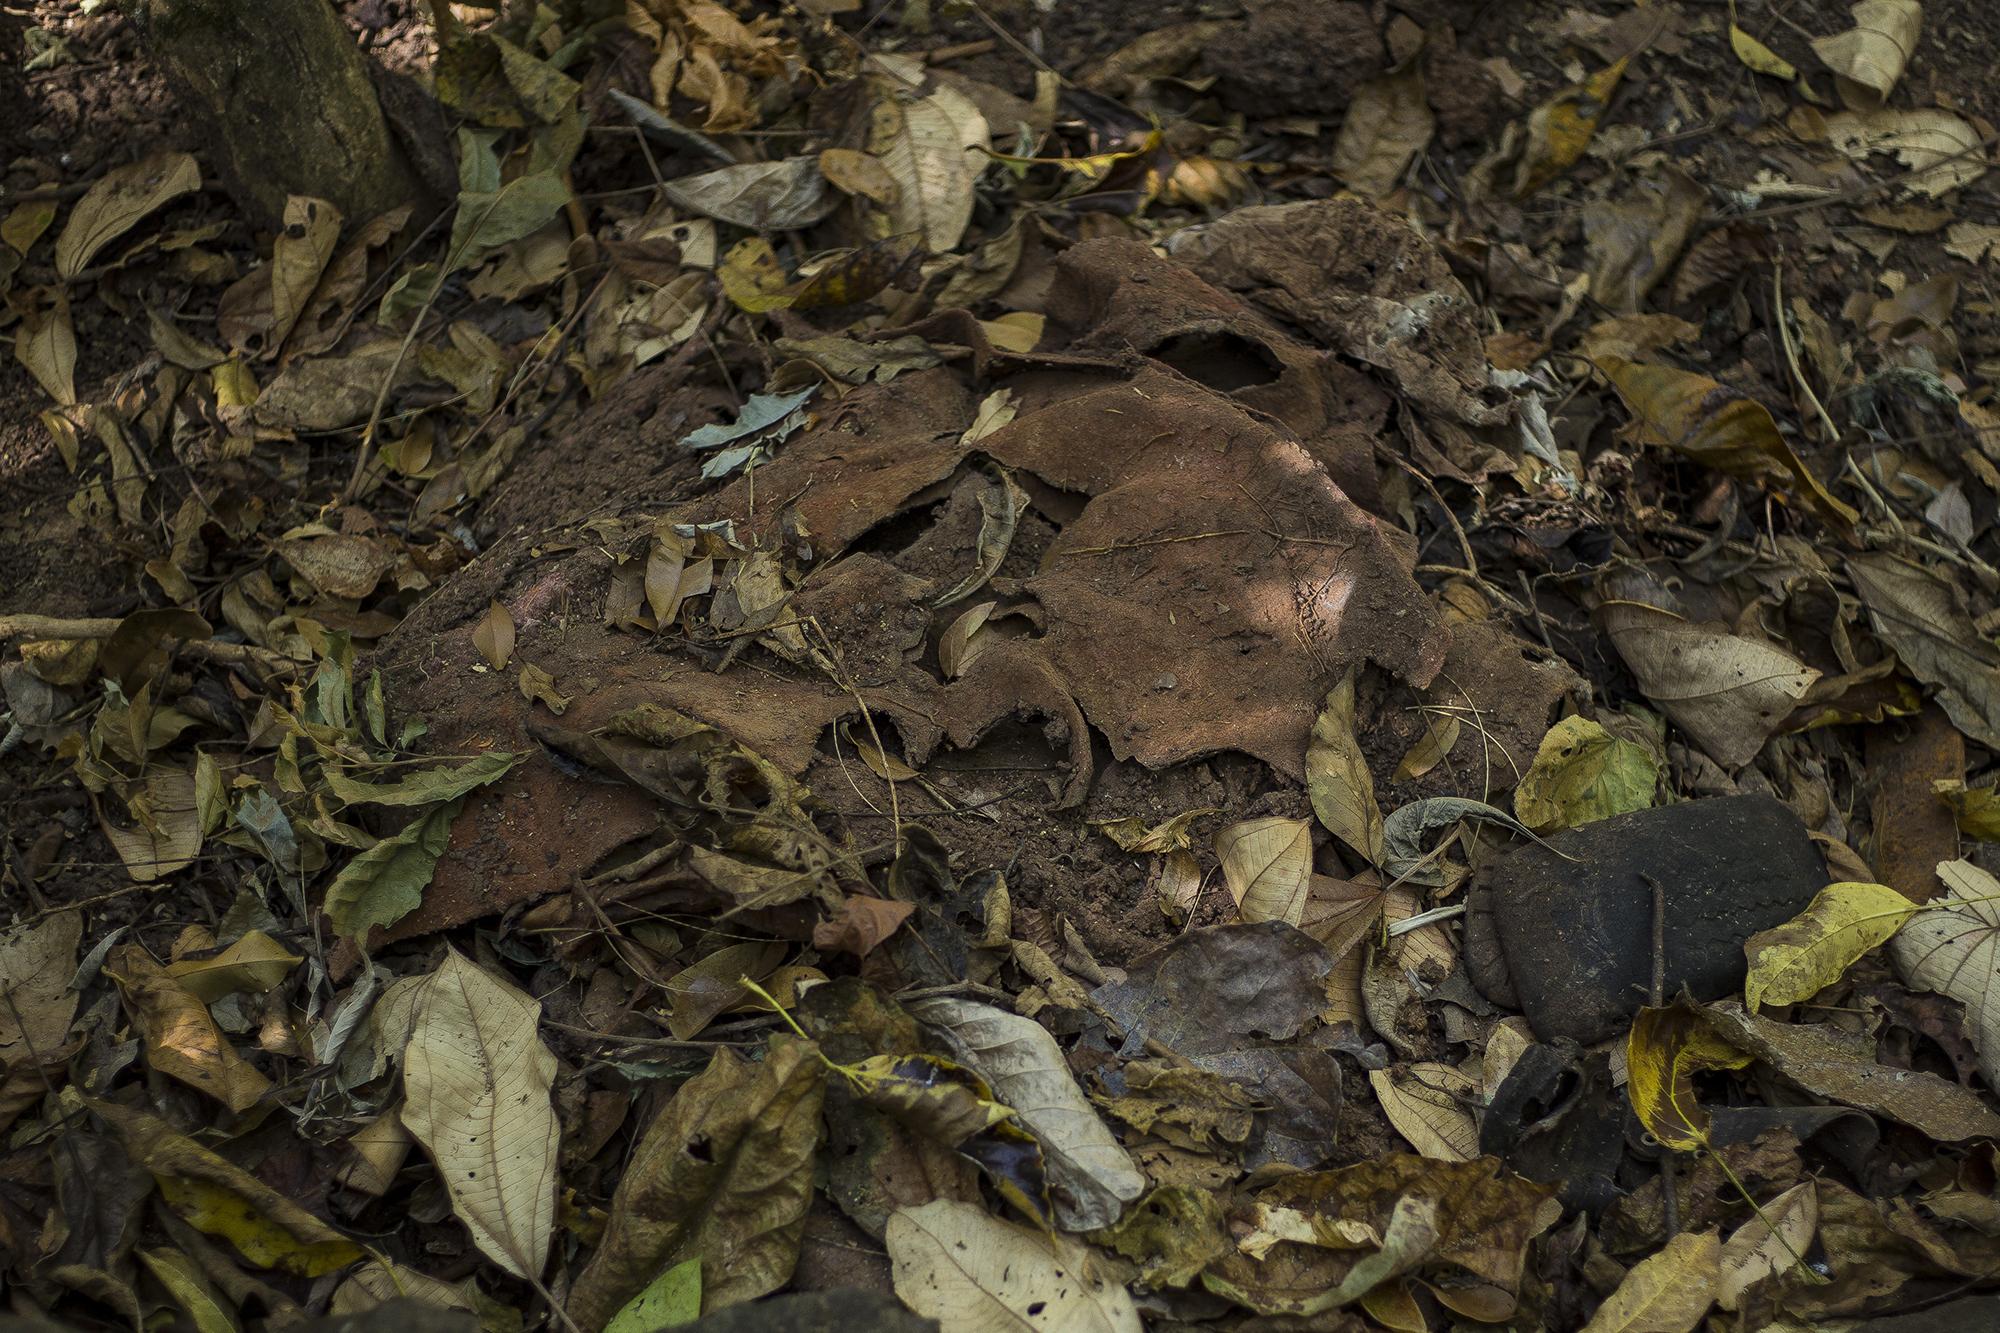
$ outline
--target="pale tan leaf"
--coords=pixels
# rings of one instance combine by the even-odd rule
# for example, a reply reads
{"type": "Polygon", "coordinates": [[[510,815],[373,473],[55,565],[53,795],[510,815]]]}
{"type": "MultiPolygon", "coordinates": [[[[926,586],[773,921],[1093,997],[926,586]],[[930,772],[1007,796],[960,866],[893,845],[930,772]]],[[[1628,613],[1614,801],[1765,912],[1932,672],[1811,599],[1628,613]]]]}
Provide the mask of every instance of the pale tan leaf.
{"type": "Polygon", "coordinates": [[[1665,1248],[1635,1266],[1585,1327],[1584,1333],[1688,1333],[1700,1323],[1715,1299],[1719,1274],[1721,1243],[1713,1232],[1682,1233],[1670,1239],[1665,1248]]]}
{"type": "Polygon", "coordinates": [[[1935,198],[1976,180],[1987,168],[1982,136],[1972,124],[1952,112],[1931,108],[1912,110],[1882,108],[1877,110],[1841,112],[1825,118],[1830,143],[1857,161],[1875,153],[1894,154],[1913,174],[1900,185],[1904,192],[1935,198]]]}
{"type": "Polygon", "coordinates": [[[78,402],[73,379],[77,350],[67,296],[59,291],[51,308],[23,318],[14,339],[13,356],[60,405],[69,406],[78,402]]]}
{"type": "Polygon", "coordinates": [[[885,206],[892,206],[898,201],[899,189],[896,179],[877,157],[854,149],[828,148],[818,155],[819,169],[828,181],[845,194],[863,196],[885,206]]]}
{"type": "Polygon", "coordinates": [[[1215,847],[1225,879],[1243,922],[1281,920],[1294,927],[1300,925],[1311,877],[1312,850],[1310,821],[1269,817],[1232,824],[1216,833],[1215,847]]]}
{"type": "Polygon", "coordinates": [[[986,119],[968,99],[951,89],[943,88],[927,97],[910,99],[892,95],[876,106],[870,137],[870,148],[897,185],[896,202],[886,213],[890,234],[914,235],[931,253],[947,253],[959,243],[970,220],[974,202],[973,183],[985,160],[976,151],[989,145],[986,119]]]}
{"type": "Polygon", "coordinates": [[[448,946],[444,961],[416,996],[414,1021],[404,1055],[404,1125],[432,1156],[455,1211],[482,1252],[513,1275],[535,1281],[545,1266],[554,1232],[559,1125],[549,1096],[558,1061],[539,1037],[540,1004],[511,985],[497,979],[448,946]]]}
{"type": "Polygon", "coordinates": [[[1950,996],[1964,1005],[1966,1030],[1977,1053],[1980,1070],[1990,1086],[2000,1086],[2000,880],[1966,860],[1941,863],[1937,872],[1947,888],[1947,896],[1913,916],[1890,943],[1890,955],[1910,987],[1950,996]]]}
{"type": "Polygon", "coordinates": [[[1717,1303],[1726,1312],[1739,1309],[1745,1293],[1764,1279],[1801,1261],[1817,1230],[1819,1221],[1818,1197],[1815,1184],[1808,1179],[1767,1202],[1729,1238],[1720,1251],[1717,1303]]]}
{"type": "Polygon", "coordinates": [[[1332,168],[1336,177],[1364,196],[1380,199],[1394,191],[1410,162],[1428,145],[1435,128],[1435,118],[1426,99],[1420,60],[1412,59],[1396,70],[1360,85],[1349,104],[1333,153],[1332,168]]]}
{"type": "Polygon", "coordinates": [[[1022,1333],[1031,1329],[1053,1333],[1139,1333],[1143,1326],[1128,1291],[1110,1275],[1107,1265],[1087,1247],[1067,1237],[1042,1235],[1001,1221],[978,1205],[942,1199],[914,1208],[901,1208],[889,1218],[884,1239],[891,1259],[896,1293],[912,1310],[957,1333],[1022,1333]]]}
{"type": "Polygon", "coordinates": [[[1306,757],[1307,787],[1316,815],[1323,826],[1372,863],[1379,864],[1384,855],[1384,820],[1375,796],[1371,775],[1355,735],[1355,676],[1352,671],[1329,693],[1313,727],[1306,757]]]}
{"type": "Polygon", "coordinates": [[[1420,1062],[1400,1070],[1372,1070],[1369,1075],[1370,1084],[1392,1126],[1424,1157],[1449,1161],[1470,1161],[1480,1156],[1478,1127],[1469,1106],[1479,1101],[1479,1083],[1449,1065],[1438,1062],[1420,1062]]]}
{"type": "Polygon", "coordinates": [[[1425,730],[1410,747],[1397,766],[1394,776],[1397,782],[1413,781],[1434,769],[1456,747],[1463,725],[1455,715],[1426,716],[1425,730]]]}
{"type": "Polygon", "coordinates": [[[78,200],[55,246],[56,272],[66,280],[74,278],[85,269],[100,250],[148,214],[176,197],[200,188],[200,172],[194,156],[185,152],[164,152],[106,173],[78,200]]]}
{"type": "Polygon", "coordinates": [[[338,209],[325,200],[295,194],[287,200],[282,229],[275,242],[270,269],[272,321],[267,355],[275,355],[306,309],[337,246],[343,219],[338,209]]]}
{"type": "Polygon", "coordinates": [[[1732,770],[1748,762],[1789,715],[1820,673],[1779,647],[1731,634],[1719,627],[1696,624],[1644,603],[1608,602],[1600,611],[1601,621],[1619,655],[1631,669],[1643,693],[1699,743],[1715,761],[1732,770]]]}
{"type": "Polygon", "coordinates": [[[1852,108],[1880,107],[1901,77],[1917,43],[1922,25],[1922,0],[1860,0],[1852,6],[1853,29],[1811,42],[1814,53],[1836,74],[1842,98],[1852,108]]]}
{"type": "Polygon", "coordinates": [[[194,778],[191,772],[175,768],[155,767],[148,772],[143,787],[127,799],[133,826],[122,828],[106,820],[101,826],[135,882],[149,883],[187,867],[198,853],[202,840],[194,778]]]}

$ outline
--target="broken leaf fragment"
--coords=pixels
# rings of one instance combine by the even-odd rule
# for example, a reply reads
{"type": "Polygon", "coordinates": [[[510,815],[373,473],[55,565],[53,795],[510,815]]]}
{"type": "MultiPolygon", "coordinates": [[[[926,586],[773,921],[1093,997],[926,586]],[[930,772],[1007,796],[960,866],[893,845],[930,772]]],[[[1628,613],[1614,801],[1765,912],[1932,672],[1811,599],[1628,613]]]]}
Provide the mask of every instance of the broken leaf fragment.
{"type": "Polygon", "coordinates": [[[546,1263],[554,1229],[560,1128],[549,1096],[558,1062],[539,1036],[540,1003],[448,948],[443,961],[415,995],[414,1016],[403,1058],[405,1100],[400,1114],[404,1125],[433,1158],[450,1201],[482,1253],[513,1275],[535,1282],[546,1263]]]}
{"type": "Polygon", "coordinates": [[[1888,885],[1860,882],[1837,882],[1820,891],[1797,919],[1751,936],[1744,945],[1749,967],[1744,989],[1745,1007],[1754,1012],[1763,1004],[1784,1005],[1802,1002],[1839,979],[1853,962],[1894,935],[1918,907],[1888,885]]]}
{"type": "Polygon", "coordinates": [[[1638,364],[1609,356],[1597,364],[1651,437],[1711,468],[1747,482],[1775,480],[1798,492],[1807,506],[1839,530],[1846,531],[1859,518],[1856,511],[1832,495],[1783,440],[1768,409],[1706,377],[1664,366],[1638,364]]]}

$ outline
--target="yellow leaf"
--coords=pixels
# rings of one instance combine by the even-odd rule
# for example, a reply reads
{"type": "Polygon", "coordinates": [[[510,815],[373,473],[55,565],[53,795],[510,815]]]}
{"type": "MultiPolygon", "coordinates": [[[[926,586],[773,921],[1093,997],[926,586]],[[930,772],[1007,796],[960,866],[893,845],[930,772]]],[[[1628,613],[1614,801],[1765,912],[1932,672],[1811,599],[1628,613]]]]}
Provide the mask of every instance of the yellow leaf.
{"type": "Polygon", "coordinates": [[[1125,851],[1136,853],[1163,853],[1190,848],[1191,842],[1190,825],[1200,817],[1221,812],[1211,806],[1185,811],[1155,825],[1149,825],[1142,819],[1135,816],[1112,820],[1088,821],[1125,851]]]}
{"type": "Polygon", "coordinates": [[[1783,440],[1769,411],[1761,404],[1741,396],[1706,377],[1663,366],[1635,364],[1612,356],[1596,363],[1646,429],[1670,447],[1715,470],[1751,483],[1772,478],[1789,481],[1804,494],[1805,502],[1826,521],[1844,531],[1858,519],[1857,511],[1832,496],[1783,440]]]}
{"type": "Polygon", "coordinates": [[[405,1104],[400,1115],[405,1126],[433,1157],[453,1207],[482,1252],[509,1272],[531,1281],[540,1277],[554,1235],[557,1153],[561,1131],[549,1096],[558,1062],[538,1035],[541,1004],[448,948],[443,963],[425,982],[415,1001],[415,1017],[404,1055],[405,1104]]]}
{"type": "Polygon", "coordinates": [[[1745,1006],[1754,1013],[1761,1004],[1785,1005],[1804,1001],[1838,979],[1855,960],[1892,937],[1918,906],[1892,888],[1877,883],[1839,882],[1822,889],[1798,918],[1752,936],[1744,943],[1749,965],[1744,991],[1745,1006]]]}
{"type": "Polygon", "coordinates": [[[1695,1074],[1711,1070],[1742,1068],[1752,1059],[1719,1037],[1707,1023],[1700,1008],[1683,999],[1663,1007],[1642,1009],[1635,1019],[1627,1043],[1627,1092],[1641,1124],[1662,1145],[1687,1152],[1707,1145],[1708,1116],[1695,1100],[1692,1081],[1695,1074]]]}
{"type": "Polygon", "coordinates": [[[1529,116],[1528,143],[1517,165],[1513,191],[1516,197],[1529,196],[1574,164],[1587,148],[1629,63],[1629,55],[1586,79],[1582,84],[1562,91],[1529,116]]]}
{"type": "Polygon", "coordinates": [[[211,1004],[229,994],[240,992],[261,994],[275,988],[302,959],[291,954],[273,938],[261,930],[251,930],[217,956],[205,960],[176,962],[165,967],[166,973],[205,1004],[211,1004]]]}
{"type": "Polygon", "coordinates": [[[716,273],[723,291],[738,308],[750,313],[762,313],[791,306],[793,300],[783,268],[769,242],[760,236],[751,236],[733,246],[724,257],[716,273]]]}
{"type": "Polygon", "coordinates": [[[91,1101],[91,1110],[112,1127],[131,1159],[154,1175],[166,1204],[198,1230],[228,1240],[246,1260],[261,1267],[280,1269],[306,1277],[319,1277],[361,1259],[362,1249],[281,1193],[174,1130],[147,1112],[110,1103],[91,1101]]]}
{"type": "Polygon", "coordinates": [[[2000,791],[1993,787],[1968,788],[1960,780],[1941,779],[1934,781],[1934,789],[1941,800],[1953,809],[1959,831],[1967,836],[1983,841],[2000,841],[2000,791]]]}
{"type": "Polygon", "coordinates": [[[210,1284],[190,1257],[176,1251],[161,1249],[138,1251],[139,1258],[167,1290],[174,1300],[187,1314],[197,1333],[237,1333],[238,1325],[218,1300],[210,1284]]]}
{"type": "Polygon", "coordinates": [[[1594,721],[1574,715],[1557,723],[1544,737],[1530,769],[1517,786],[1513,802],[1517,818],[1536,833],[1545,833],[1652,806],[1658,777],[1658,765],[1645,747],[1612,735],[1594,721]]]}
{"type": "Polygon", "coordinates": [[[1237,823],[1216,833],[1215,846],[1228,887],[1237,904],[1240,918],[1246,922],[1282,920],[1296,928],[1302,916],[1311,874],[1312,845],[1309,821],[1269,817],[1237,823]]]}
{"type": "Polygon", "coordinates": [[[1732,21],[1729,31],[1731,47],[1740,62],[1752,71],[1792,82],[1797,76],[1796,68],[1732,21]]]}
{"type": "Polygon", "coordinates": [[[1395,780],[1401,782],[1413,781],[1437,766],[1455,748],[1463,726],[1457,716],[1427,716],[1426,730],[1404,755],[1395,772],[1395,780]]]}
{"type": "Polygon", "coordinates": [[[1355,677],[1352,671],[1329,693],[1313,727],[1306,757],[1307,788],[1319,823],[1372,863],[1379,864],[1384,856],[1384,820],[1374,794],[1371,775],[1355,735],[1355,677]]]}
{"type": "Polygon", "coordinates": [[[1585,1327],[1584,1333],[1690,1333],[1703,1319],[1714,1300],[1719,1274],[1721,1243],[1714,1232],[1676,1234],[1663,1249],[1635,1266],[1585,1327]]]}

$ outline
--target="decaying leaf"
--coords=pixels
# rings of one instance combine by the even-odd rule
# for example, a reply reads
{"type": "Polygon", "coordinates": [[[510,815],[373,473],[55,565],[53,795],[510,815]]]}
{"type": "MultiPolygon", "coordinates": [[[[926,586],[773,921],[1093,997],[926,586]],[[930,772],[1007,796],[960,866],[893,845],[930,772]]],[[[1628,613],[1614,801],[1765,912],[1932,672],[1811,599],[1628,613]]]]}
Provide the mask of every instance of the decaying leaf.
{"type": "Polygon", "coordinates": [[[1236,823],[1216,833],[1215,848],[1225,880],[1237,905],[1240,919],[1246,922],[1280,920],[1291,926],[1299,926],[1312,869],[1312,848],[1309,822],[1279,817],[1271,817],[1236,823]]]}
{"type": "Polygon", "coordinates": [[[1517,198],[1529,196],[1581,159],[1604,116],[1630,59],[1624,56],[1575,87],[1564,90],[1533,112],[1528,121],[1526,140],[1516,165],[1512,191],[1517,198]]]}
{"type": "Polygon", "coordinates": [[[185,152],[164,152],[107,172],[77,201],[55,245],[56,272],[66,280],[76,278],[106,246],[164,204],[200,187],[200,171],[193,155],[185,152]]]}
{"type": "Polygon", "coordinates": [[[739,164],[661,183],[661,194],[683,209],[754,231],[783,231],[809,227],[823,220],[840,201],[826,190],[827,180],[814,156],[800,156],[772,162],[739,164]]]}
{"type": "Polygon", "coordinates": [[[778,1035],[760,1063],[721,1049],[703,1072],[683,1085],[645,1132],[618,1184],[602,1242],[570,1292],[568,1314],[584,1328],[597,1328],[648,1287],[661,1272],[690,1259],[699,1259],[702,1306],[707,1311],[754,1299],[784,1285],[791,1277],[812,1192],[812,1161],[820,1140],[825,1069],[811,1043],[778,1035]]]}
{"type": "Polygon", "coordinates": [[[1751,936],[1744,946],[1750,964],[1744,990],[1745,1006],[1754,1013],[1762,1004],[1783,1005],[1802,1002],[1834,982],[1863,954],[1892,937],[1918,907],[1886,885],[1861,882],[1838,882],[1824,888],[1797,919],[1751,936]]]}
{"type": "Polygon", "coordinates": [[[897,1295],[915,1312],[963,1333],[1019,1333],[1023,1330],[1045,1330],[1050,1333],[1139,1333],[1143,1326],[1130,1296],[1089,1248],[1066,1237],[1051,1237],[1003,1222],[976,1205],[939,1199],[916,1208],[902,1208],[890,1217],[885,1235],[897,1295]]]}
{"type": "Polygon", "coordinates": [[[433,1158],[454,1210],[484,1254],[516,1277],[538,1282],[554,1234],[559,1124],[549,1096],[558,1062],[538,1035],[541,1005],[448,947],[443,961],[415,995],[413,1024],[403,1058],[405,1100],[400,1114],[404,1125],[433,1158]]]}
{"type": "Polygon", "coordinates": [[[1842,99],[1855,108],[1880,108],[1898,81],[1915,49],[1922,26],[1922,0],[1860,0],[1851,7],[1855,27],[1836,35],[1813,40],[1813,51],[1836,76],[1842,99]]]}
{"type": "Polygon", "coordinates": [[[1058,1222],[1064,1230],[1088,1230],[1115,1224],[1127,1204],[1144,1192],[1146,1181],[1079,1089],[1055,1040],[1039,1023],[977,1001],[940,997],[908,1005],[909,1012],[938,1034],[957,1061],[987,1080],[1000,1102],[1015,1109],[1022,1124],[1043,1147],[1058,1222]]]}
{"type": "Polygon", "coordinates": [[[1699,1324],[1715,1300],[1721,1260],[1721,1242],[1714,1232],[1684,1232],[1670,1239],[1664,1249],[1636,1265],[1588,1323],[1584,1333],[1688,1333],[1699,1324]]]}
{"type": "Polygon", "coordinates": [[[1740,1309],[1745,1296],[1771,1275],[1802,1261],[1819,1226],[1818,1195],[1813,1181],[1805,1181],[1768,1201],[1721,1246],[1716,1302],[1724,1311],[1740,1309]]]}
{"type": "Polygon", "coordinates": [[[1832,496],[1783,440],[1768,409],[1706,377],[1663,366],[1638,364],[1608,357],[1597,366],[1609,378],[1626,404],[1651,437],[1719,472],[1753,483],[1769,479],[1788,484],[1816,514],[1843,531],[1859,518],[1854,509],[1832,496]]]}
{"type": "Polygon", "coordinates": [[[1513,801],[1516,816],[1530,829],[1542,834],[1649,807],[1653,804],[1660,768],[1649,749],[1611,734],[1598,723],[1573,715],[1557,723],[1544,737],[1529,769],[1517,786],[1513,801]]]}
{"type": "Polygon", "coordinates": [[[1355,676],[1351,671],[1329,694],[1313,726],[1306,757],[1307,787],[1318,821],[1342,841],[1377,865],[1383,858],[1383,818],[1374,793],[1373,780],[1355,734],[1355,676]]]}
{"type": "Polygon", "coordinates": [[[202,829],[197,813],[197,796],[193,774],[181,768],[157,766],[149,771],[145,781],[128,799],[128,811],[134,824],[124,828],[106,821],[102,827],[134,882],[151,883],[191,865],[202,844],[202,829]]]}
{"type": "Polygon", "coordinates": [[[110,1126],[132,1161],[152,1173],[169,1208],[201,1232],[226,1239],[245,1260],[260,1267],[277,1268],[306,1277],[321,1277],[362,1259],[363,1249],[277,1190],[182,1134],[148,1112],[104,1101],[89,1101],[91,1111],[110,1126]]]}
{"type": "Polygon", "coordinates": [[[1964,1004],[1965,1027],[1979,1059],[1980,1070],[1991,1086],[2000,1085],[2000,880],[1966,860],[1942,863],[1937,869],[1948,894],[1909,919],[1890,943],[1890,954],[1908,985],[1945,995],[1964,1004]]]}
{"type": "Polygon", "coordinates": [[[1650,700],[1693,737],[1718,763],[1733,769],[1751,761],[1821,674],[1779,647],[1729,633],[1720,627],[1692,623],[1667,611],[1639,602],[1616,601],[1605,604],[1598,612],[1606,633],[1650,700]]]}
{"type": "Polygon", "coordinates": [[[80,996],[71,988],[83,926],[81,912],[54,913],[38,923],[17,925],[0,936],[0,992],[8,1001],[0,1007],[0,1093],[0,1126],[9,1122],[28,1105],[40,1100],[64,1062],[65,1045],[80,996]]]}
{"type": "Polygon", "coordinates": [[[952,89],[941,88],[926,97],[887,96],[875,106],[868,148],[896,184],[896,197],[885,218],[889,234],[914,236],[932,253],[941,254],[956,248],[970,220],[974,203],[973,184],[985,161],[980,152],[990,144],[987,121],[972,102],[952,89]]]}

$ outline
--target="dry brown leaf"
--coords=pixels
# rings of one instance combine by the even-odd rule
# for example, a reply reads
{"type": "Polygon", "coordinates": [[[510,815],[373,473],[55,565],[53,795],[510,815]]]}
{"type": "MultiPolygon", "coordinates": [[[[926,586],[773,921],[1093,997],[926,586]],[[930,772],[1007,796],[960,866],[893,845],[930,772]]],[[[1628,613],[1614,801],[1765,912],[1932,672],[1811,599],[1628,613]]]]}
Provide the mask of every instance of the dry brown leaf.
{"type": "Polygon", "coordinates": [[[1880,107],[1898,82],[1917,44],[1922,24],[1922,0],[1861,0],[1852,6],[1853,29],[1812,41],[1813,51],[1836,76],[1841,97],[1851,108],[1864,109],[1880,107]]]}
{"type": "Polygon", "coordinates": [[[191,865],[202,844],[202,830],[198,817],[194,776],[186,770],[161,766],[150,769],[143,784],[128,796],[128,810],[134,825],[124,828],[105,820],[101,826],[135,883],[150,883],[191,865]]]}
{"type": "Polygon", "coordinates": [[[1989,749],[2000,750],[2000,649],[1978,631],[1954,585],[1925,567],[1884,552],[1872,552],[1848,558],[1846,569],[1878,635],[1890,645],[1905,668],[1919,680],[1936,688],[1939,703],[1957,728],[1989,749]]]}
{"type": "Polygon", "coordinates": [[[1318,820],[1329,831],[1373,863],[1379,864],[1384,854],[1384,819],[1375,797],[1371,775],[1355,734],[1355,675],[1351,670],[1328,695],[1313,726],[1306,756],[1307,789],[1318,820]]]}
{"type": "Polygon", "coordinates": [[[1420,60],[1412,59],[1396,70],[1360,85],[1349,105],[1333,150],[1332,173],[1363,196],[1380,199],[1395,191],[1408,164],[1428,145],[1435,128],[1435,117],[1427,103],[1420,60]]]}
{"type": "Polygon", "coordinates": [[[339,211],[328,201],[295,194],[287,200],[281,232],[276,240],[269,269],[271,326],[265,355],[274,357],[304,313],[337,246],[343,219],[339,211]]]}
{"type": "Polygon", "coordinates": [[[826,179],[845,194],[865,197],[885,207],[893,207],[897,202],[900,191],[895,177],[880,160],[871,154],[852,149],[830,148],[819,153],[818,165],[826,179]]]}
{"type": "Polygon", "coordinates": [[[515,623],[511,614],[503,604],[495,600],[475,628],[473,635],[473,646],[494,670],[503,670],[513,654],[516,635],[515,623]]]}
{"type": "Polygon", "coordinates": [[[164,152],[107,172],[78,200],[55,246],[56,271],[64,280],[76,279],[100,250],[165,203],[200,187],[200,173],[194,155],[184,152],[164,152]]]}
{"type": "Polygon", "coordinates": [[[538,1035],[541,1004],[448,948],[443,962],[416,994],[414,1019],[403,1055],[405,1098],[401,1121],[433,1157],[453,1207],[482,1252],[513,1275],[536,1283],[546,1262],[554,1231],[560,1128],[549,1096],[558,1062],[538,1035]]]}
{"type": "Polygon", "coordinates": [[[1948,894],[1913,916],[1890,943],[1890,954],[1908,985],[1954,998],[1964,1006],[1964,1024],[1989,1086],[2000,1086],[2000,880],[1970,862],[1961,860],[1942,863],[1937,869],[1948,894]]]}
{"type": "Polygon", "coordinates": [[[1912,174],[1899,186],[1903,192],[1935,198],[1967,184],[1981,176],[1986,168],[1986,152],[1982,137],[1972,124],[1954,113],[1933,108],[1914,110],[1884,108],[1870,111],[1840,112],[1825,118],[1829,142],[1853,159],[1861,160],[1874,153],[1893,153],[1912,174]]]}
{"type": "Polygon", "coordinates": [[[71,406],[77,402],[74,381],[77,347],[66,293],[58,291],[49,309],[24,316],[14,337],[13,356],[61,406],[71,406]]]}

